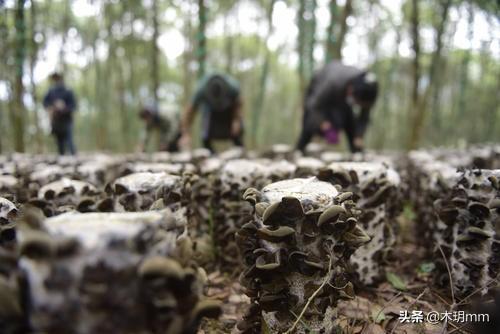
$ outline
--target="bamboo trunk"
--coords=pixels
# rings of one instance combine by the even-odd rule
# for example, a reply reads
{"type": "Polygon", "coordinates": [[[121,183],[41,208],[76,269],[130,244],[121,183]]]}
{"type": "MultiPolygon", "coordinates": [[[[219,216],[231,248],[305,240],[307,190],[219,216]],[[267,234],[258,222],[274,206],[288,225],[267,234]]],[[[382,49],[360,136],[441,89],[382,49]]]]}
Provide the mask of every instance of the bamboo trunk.
{"type": "MultiPolygon", "coordinates": [[[[269,70],[271,54],[265,43],[264,61],[260,77],[258,94],[254,103],[254,108],[252,124],[251,141],[252,145],[255,147],[257,143],[257,134],[259,126],[260,117],[264,103],[265,94],[266,86],[269,70]]],[[[275,0],[271,0],[271,1],[267,16],[268,28],[267,36],[266,40],[269,40],[273,32],[273,23],[272,18],[275,0]]]]}
{"type": "MultiPolygon", "coordinates": [[[[418,82],[415,83],[413,99],[415,109],[414,116],[414,120],[412,124],[410,142],[410,149],[415,149],[419,144],[424,126],[428,101],[433,88],[435,84],[435,79],[439,70],[442,48],[442,38],[446,25],[449,8],[451,4],[451,0],[446,0],[441,3],[440,20],[436,30],[435,50],[432,55],[431,63],[429,71],[429,82],[422,97],[418,94],[418,82]]],[[[418,33],[418,6],[415,2],[413,9],[417,13],[412,16],[413,26],[417,28],[417,35],[418,33]],[[417,20],[416,25],[414,20],[417,20]]],[[[417,59],[417,52],[415,48],[415,54],[417,59]]]]}
{"type": "Polygon", "coordinates": [[[13,127],[14,143],[14,149],[18,152],[24,152],[25,148],[24,135],[24,110],[25,108],[23,100],[24,91],[23,80],[23,66],[25,58],[25,48],[26,44],[25,35],[25,21],[24,8],[25,0],[18,0],[15,12],[15,25],[16,29],[15,50],[15,65],[16,71],[15,75],[13,101],[11,112],[11,123],[13,127]]]}
{"type": "Polygon", "coordinates": [[[34,78],[34,71],[37,60],[38,50],[38,46],[35,40],[36,28],[36,21],[37,15],[36,6],[36,2],[32,0],[30,10],[31,17],[30,24],[31,35],[30,72],[30,76],[31,92],[33,103],[33,120],[35,128],[35,132],[34,139],[36,147],[36,152],[41,153],[43,150],[43,143],[41,131],[39,122],[38,107],[38,99],[36,86],[34,78]]]}
{"type": "Polygon", "coordinates": [[[299,60],[298,63],[298,68],[300,91],[300,96],[303,96],[305,91],[306,81],[304,74],[304,52],[305,46],[304,44],[305,40],[304,35],[305,37],[305,22],[304,18],[305,8],[305,0],[300,0],[299,10],[297,16],[298,20],[297,23],[299,32],[298,33],[297,51],[299,60]]]}
{"type": "Polygon", "coordinates": [[[340,24],[340,29],[339,34],[336,45],[335,45],[333,57],[335,59],[342,59],[342,49],[345,38],[348,28],[347,23],[347,19],[352,13],[352,0],[346,0],[343,11],[343,15],[340,24]]]}
{"type": "Polygon", "coordinates": [[[151,56],[152,61],[151,66],[152,92],[155,106],[158,104],[158,91],[160,82],[159,73],[160,75],[159,60],[159,56],[158,58],[159,51],[158,47],[157,42],[159,35],[158,10],[157,4],[157,0],[153,0],[152,7],[152,17],[153,31],[151,56]]]}
{"type": "Polygon", "coordinates": [[[63,1],[64,5],[64,14],[62,22],[63,33],[61,47],[59,53],[59,62],[60,70],[64,73],[65,73],[67,68],[66,65],[65,59],[67,38],[67,33],[69,29],[71,10],[70,8],[71,4],[71,0],[63,1]]]}
{"type": "MultiPolygon", "coordinates": [[[[7,27],[7,11],[4,7],[0,9],[0,55],[1,59],[7,59],[8,53],[7,43],[9,35],[9,31],[7,27]]],[[[5,70],[6,69],[4,64],[0,62],[0,80],[7,80],[7,74],[5,70]]],[[[0,112],[0,132],[4,134],[6,133],[4,129],[5,120],[4,117],[4,112],[0,112]]],[[[0,155],[3,151],[5,143],[2,136],[0,136],[0,155]]],[[[0,107],[4,108],[5,104],[1,102],[0,107]]]]}
{"type": "MultiPolygon", "coordinates": [[[[228,13],[224,17],[224,27],[225,45],[224,45],[226,56],[226,73],[230,74],[230,76],[233,72],[234,60],[234,38],[231,31],[229,31],[228,17],[228,13]]],[[[274,2],[274,0],[270,1],[274,2]]]]}
{"type": "Polygon", "coordinates": [[[198,16],[199,24],[197,38],[197,50],[198,72],[198,78],[202,78],[205,74],[206,68],[206,24],[207,18],[205,2],[204,0],[198,0],[198,16]]]}
{"type": "MultiPolygon", "coordinates": [[[[465,112],[467,104],[466,94],[468,86],[469,72],[469,67],[471,59],[471,48],[464,50],[463,57],[461,63],[461,67],[459,83],[459,94],[457,99],[458,103],[455,121],[459,123],[461,119],[464,119],[465,112]]],[[[474,13],[471,4],[468,9],[468,18],[467,35],[469,42],[473,37],[474,13]]],[[[469,130],[465,127],[459,127],[459,129],[466,130],[469,130]]]]}
{"type": "Polygon", "coordinates": [[[330,0],[329,6],[330,18],[330,22],[327,29],[326,41],[325,50],[325,63],[327,63],[332,59],[335,52],[335,47],[337,43],[334,31],[337,18],[337,0],[330,0]]]}
{"type": "Polygon", "coordinates": [[[191,98],[191,92],[192,88],[191,79],[191,75],[192,75],[190,67],[192,60],[193,56],[192,47],[192,34],[193,30],[191,18],[191,4],[190,6],[188,15],[185,15],[184,25],[185,47],[183,55],[183,93],[183,106],[187,106],[191,98]]]}
{"type": "Polygon", "coordinates": [[[408,145],[408,149],[412,149],[416,146],[418,133],[419,130],[415,127],[414,121],[421,115],[418,112],[419,97],[420,67],[420,51],[419,28],[419,11],[418,0],[412,0],[411,3],[412,7],[411,20],[411,25],[412,47],[414,52],[414,56],[412,64],[412,85],[411,100],[410,113],[409,117],[414,120],[410,124],[410,135],[408,145]]]}

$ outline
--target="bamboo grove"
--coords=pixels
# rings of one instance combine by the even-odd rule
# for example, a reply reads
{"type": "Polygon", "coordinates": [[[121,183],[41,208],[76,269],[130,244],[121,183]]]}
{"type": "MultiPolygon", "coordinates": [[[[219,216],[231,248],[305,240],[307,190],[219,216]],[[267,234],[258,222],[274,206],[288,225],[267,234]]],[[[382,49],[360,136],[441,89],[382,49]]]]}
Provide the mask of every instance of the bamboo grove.
{"type": "Polygon", "coordinates": [[[175,119],[188,102],[200,76],[211,71],[228,72],[240,81],[244,98],[247,141],[252,148],[262,148],[271,143],[294,143],[298,135],[302,114],[302,97],[312,72],[334,57],[353,64],[352,52],[346,53],[346,46],[367,50],[368,54],[359,66],[368,66],[378,75],[382,90],[373,115],[367,145],[376,149],[405,149],[438,145],[453,146],[482,142],[498,142],[500,138],[499,80],[500,72],[498,29],[498,6],[495,1],[429,0],[380,1],[324,0],[142,0],[104,1],[0,0],[0,152],[47,152],[53,149],[50,141],[48,121],[41,105],[41,99],[48,86],[45,76],[56,68],[65,72],[66,81],[76,92],[79,102],[75,132],[78,145],[82,150],[133,151],[143,129],[136,114],[140,106],[148,101],[155,101],[175,119]],[[288,36],[277,43],[271,43],[281,22],[277,9],[291,18],[293,25],[288,36]],[[254,29],[240,23],[240,14],[247,8],[252,8],[254,29]],[[477,40],[476,24],[480,18],[486,23],[490,38],[477,40]],[[454,42],[458,30],[464,30],[470,46],[464,47],[454,42]],[[92,16],[79,14],[77,4],[83,2],[94,9],[92,16]],[[180,41],[183,49],[173,57],[167,57],[166,51],[180,41]],[[48,58],[57,58],[55,64],[48,65],[48,58]],[[392,49],[384,48],[388,39],[392,49]]]}

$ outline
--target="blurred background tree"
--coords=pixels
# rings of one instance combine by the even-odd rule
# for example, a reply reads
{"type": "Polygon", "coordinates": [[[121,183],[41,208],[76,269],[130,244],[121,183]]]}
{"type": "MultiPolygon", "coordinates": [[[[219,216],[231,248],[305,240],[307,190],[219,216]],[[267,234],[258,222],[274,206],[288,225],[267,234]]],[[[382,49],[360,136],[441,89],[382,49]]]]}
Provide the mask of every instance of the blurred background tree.
{"type": "Polygon", "coordinates": [[[368,148],[397,149],[500,141],[500,39],[499,2],[492,0],[364,0],[139,0],[0,0],[0,153],[17,151],[46,152],[54,150],[49,131],[48,117],[40,104],[48,85],[47,77],[54,70],[64,71],[66,83],[75,90],[78,100],[75,129],[77,143],[81,151],[103,150],[124,152],[134,150],[143,128],[136,114],[143,103],[156,103],[175,121],[188,102],[200,75],[214,71],[227,72],[240,81],[244,101],[247,143],[253,148],[263,148],[272,143],[295,143],[301,122],[303,93],[313,72],[332,59],[340,59],[350,65],[371,69],[379,79],[381,92],[372,117],[367,140],[368,148]]]}

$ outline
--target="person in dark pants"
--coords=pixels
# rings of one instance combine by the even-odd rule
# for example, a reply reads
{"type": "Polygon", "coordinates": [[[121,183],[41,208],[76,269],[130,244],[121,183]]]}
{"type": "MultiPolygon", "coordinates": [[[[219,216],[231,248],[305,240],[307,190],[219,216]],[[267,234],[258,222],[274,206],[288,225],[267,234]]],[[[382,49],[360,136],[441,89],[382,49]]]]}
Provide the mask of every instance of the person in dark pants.
{"type": "Polygon", "coordinates": [[[190,132],[196,110],[201,108],[202,116],[202,138],[203,146],[213,152],[212,140],[231,140],[237,146],[243,146],[242,135],[243,137],[243,126],[242,103],[240,96],[240,91],[238,83],[232,78],[224,75],[216,74],[212,74],[202,79],[195,93],[191,103],[185,111],[181,124],[181,134],[179,142],[182,147],[186,148],[191,146],[191,136],[190,132]]]}
{"type": "Polygon", "coordinates": [[[59,73],[53,73],[50,77],[52,85],[48,92],[43,99],[43,105],[49,114],[51,123],[52,133],[55,138],[59,154],[64,155],[67,150],[72,155],[76,154],[76,149],[73,140],[73,114],[76,108],[76,101],[73,91],[64,86],[63,76],[59,73]]]}
{"type": "Polygon", "coordinates": [[[146,128],[146,132],[140,147],[140,151],[144,152],[147,148],[148,144],[151,140],[152,137],[156,135],[155,150],[164,151],[171,151],[171,145],[169,142],[169,136],[171,129],[171,122],[167,118],[162,116],[159,111],[157,107],[153,106],[144,106],[139,113],[139,117],[145,122],[146,128]]]}
{"type": "Polygon", "coordinates": [[[363,139],[369,121],[370,111],[376,100],[378,92],[378,84],[374,74],[351,66],[347,66],[338,61],[332,61],[314,75],[307,90],[304,103],[303,129],[297,144],[297,149],[303,151],[315,135],[321,135],[330,143],[336,144],[338,140],[338,134],[341,130],[345,131],[351,152],[361,152],[364,146],[363,139]]]}

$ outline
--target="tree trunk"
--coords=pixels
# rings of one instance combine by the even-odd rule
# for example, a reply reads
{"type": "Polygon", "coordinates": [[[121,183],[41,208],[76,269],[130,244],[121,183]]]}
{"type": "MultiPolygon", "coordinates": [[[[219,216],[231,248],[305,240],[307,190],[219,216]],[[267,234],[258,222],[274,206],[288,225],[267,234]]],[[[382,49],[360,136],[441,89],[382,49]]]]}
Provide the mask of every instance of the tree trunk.
{"type": "Polygon", "coordinates": [[[307,74],[309,80],[314,70],[314,50],[316,42],[316,19],[315,12],[317,4],[316,5],[316,0],[310,0],[308,3],[308,17],[309,17],[307,45],[308,51],[307,55],[308,63],[307,74]]]}
{"type": "MultiPolygon", "coordinates": [[[[226,65],[226,73],[231,74],[232,74],[234,58],[234,38],[232,34],[232,31],[229,31],[228,16],[230,16],[226,13],[224,17],[224,31],[225,41],[226,65]]],[[[274,0],[270,1],[274,2],[274,0]]]]}
{"type": "MultiPolygon", "coordinates": [[[[392,90],[389,87],[391,83],[393,72],[392,74],[393,69],[396,65],[396,60],[393,60],[387,70],[384,70],[380,58],[379,42],[383,32],[379,29],[375,29],[370,26],[368,36],[368,47],[371,52],[370,58],[370,63],[373,64],[372,71],[378,78],[382,78],[382,71],[386,75],[385,88],[388,93],[392,90]]],[[[384,121],[388,119],[388,98],[389,94],[383,94],[382,99],[383,99],[381,108],[377,108],[377,113],[373,116],[378,120],[384,120],[380,121],[374,122],[374,130],[371,135],[373,139],[372,147],[378,149],[382,149],[384,144],[385,138],[387,135],[387,127],[384,131],[384,121]]],[[[381,23],[381,19],[378,12],[378,8],[374,0],[370,0],[368,9],[374,18],[373,27],[378,27],[381,23]]],[[[400,35],[399,30],[395,29],[396,33],[396,45],[399,46],[399,37],[400,35]]],[[[396,55],[397,53],[397,47],[396,49],[396,55]]]]}
{"type": "Polygon", "coordinates": [[[152,92],[153,96],[154,104],[158,106],[158,92],[160,79],[159,76],[160,72],[159,63],[159,51],[157,43],[159,35],[158,13],[157,0],[153,0],[152,7],[152,17],[153,31],[151,56],[152,56],[151,63],[152,92]]]}
{"type": "Polygon", "coordinates": [[[299,71],[300,87],[302,94],[305,92],[306,85],[312,74],[314,69],[314,58],[315,36],[316,21],[315,16],[316,0],[301,0],[299,8],[298,16],[299,38],[298,43],[299,65],[299,71]]]}
{"type": "MultiPolygon", "coordinates": [[[[467,92],[469,68],[471,57],[471,50],[472,46],[468,49],[464,50],[463,57],[461,61],[461,69],[459,82],[459,86],[458,107],[456,115],[456,123],[461,125],[465,125],[465,123],[461,121],[464,117],[467,104],[467,92]]],[[[468,10],[468,20],[467,37],[469,41],[472,41],[473,36],[474,14],[473,6],[474,5],[470,4],[468,10]]],[[[470,129],[465,128],[460,129],[463,130],[468,131],[470,129]]]]}
{"type": "Polygon", "coordinates": [[[11,110],[11,122],[14,132],[14,149],[19,152],[24,152],[25,148],[24,137],[24,108],[25,110],[23,99],[24,91],[23,80],[23,66],[25,58],[25,45],[26,47],[25,31],[24,0],[18,0],[15,10],[15,26],[16,30],[15,47],[15,67],[16,71],[15,75],[13,101],[13,107],[11,110]]]}
{"type": "Polygon", "coordinates": [[[419,95],[420,69],[420,56],[419,23],[419,11],[418,0],[411,0],[412,7],[411,26],[412,45],[414,56],[412,65],[413,75],[413,81],[411,98],[412,104],[416,107],[418,103],[419,95]]]}
{"type": "MultiPolygon", "coordinates": [[[[103,137],[103,141],[101,145],[103,149],[111,149],[113,145],[112,136],[110,136],[110,122],[112,119],[112,113],[114,109],[114,98],[116,97],[116,93],[114,89],[103,95],[103,86],[99,92],[101,101],[104,102],[99,113],[101,117],[101,124],[100,124],[103,137]]],[[[116,54],[117,40],[113,33],[113,24],[112,15],[104,17],[105,21],[107,35],[108,53],[109,55],[100,71],[102,76],[101,80],[105,79],[105,87],[112,87],[115,80],[115,73],[113,70],[113,65],[115,61],[114,56],[116,54]]],[[[114,6],[110,2],[109,6],[114,6]]]]}
{"type": "Polygon", "coordinates": [[[183,105],[184,107],[188,105],[190,101],[191,97],[192,85],[192,80],[191,66],[193,55],[192,48],[193,50],[192,36],[193,30],[191,18],[191,10],[192,6],[190,2],[189,12],[188,15],[185,15],[184,24],[184,29],[185,47],[183,55],[183,105]]]}
{"type": "MultiPolygon", "coordinates": [[[[9,37],[9,31],[7,25],[7,9],[0,6],[0,59],[7,60],[9,53],[8,43],[9,37]]],[[[5,134],[7,134],[5,126],[5,122],[6,122],[3,110],[0,113],[0,133],[4,134],[4,136],[0,136],[0,154],[2,153],[5,145],[4,138],[5,134]]],[[[8,81],[9,80],[7,72],[7,68],[4,61],[0,63],[0,80],[8,81]]],[[[6,107],[6,103],[0,102],[0,109],[6,107]]]]}
{"type": "Polygon", "coordinates": [[[106,114],[107,112],[103,97],[103,93],[102,90],[105,86],[102,81],[103,79],[100,62],[97,56],[97,48],[98,36],[96,35],[94,43],[92,49],[94,65],[95,73],[95,89],[94,93],[95,119],[96,125],[95,123],[96,135],[95,137],[96,141],[95,146],[100,150],[105,149],[107,145],[106,142],[106,123],[107,119],[106,114]]]}
{"type": "Polygon", "coordinates": [[[409,118],[414,120],[410,122],[410,135],[408,145],[408,149],[412,149],[416,147],[418,132],[416,126],[414,126],[414,122],[418,116],[417,113],[418,109],[419,95],[420,69],[420,51],[419,28],[419,11],[418,0],[411,0],[411,26],[412,46],[414,54],[412,65],[412,80],[411,105],[409,118]]]}
{"type": "Polygon", "coordinates": [[[65,59],[66,49],[67,37],[67,33],[69,29],[71,9],[71,0],[66,0],[68,1],[63,1],[64,5],[64,14],[62,24],[63,31],[61,47],[59,54],[59,62],[60,70],[64,73],[66,73],[66,66],[65,59]]]}
{"type": "MultiPolygon", "coordinates": [[[[119,143],[118,148],[123,151],[129,150],[131,146],[130,136],[131,132],[129,114],[126,101],[126,88],[125,77],[127,69],[127,64],[124,58],[127,54],[124,42],[122,42],[121,46],[125,52],[121,53],[115,52],[114,57],[116,59],[114,71],[116,74],[116,89],[120,113],[119,117],[121,122],[121,134],[123,141],[119,143]]],[[[122,14],[127,11],[127,6],[125,2],[121,2],[121,10],[122,14]]],[[[120,27],[121,35],[125,37],[124,23],[120,21],[120,27]]]]}
{"type": "Polygon", "coordinates": [[[384,147],[386,142],[387,138],[396,138],[397,134],[394,130],[398,130],[398,125],[394,121],[398,121],[396,117],[392,116],[392,120],[389,111],[391,109],[391,97],[395,91],[394,83],[395,79],[395,74],[400,72],[401,65],[399,64],[401,63],[398,50],[401,43],[402,36],[400,27],[396,27],[397,34],[396,32],[395,50],[394,55],[395,59],[388,65],[388,71],[386,75],[386,84],[384,89],[389,93],[383,94],[382,99],[382,106],[381,108],[383,112],[382,118],[393,122],[385,123],[390,125],[384,127],[386,128],[381,130],[381,140],[380,147],[384,147]],[[391,126],[391,123],[395,124],[391,126]]]}
{"type": "Polygon", "coordinates": [[[304,74],[304,67],[305,59],[304,61],[305,39],[305,21],[304,17],[305,9],[305,0],[300,0],[299,4],[299,8],[297,16],[298,34],[297,50],[298,56],[298,67],[299,77],[300,95],[303,96],[305,91],[306,81],[304,74]]]}
{"type": "Polygon", "coordinates": [[[346,0],[343,11],[342,20],[341,18],[340,27],[339,36],[338,36],[336,45],[334,47],[333,58],[336,59],[342,59],[342,49],[346,34],[348,29],[347,22],[348,17],[352,14],[352,0],[346,0]]]}
{"type": "Polygon", "coordinates": [[[129,21],[130,38],[132,42],[126,49],[127,65],[127,74],[128,72],[127,81],[128,85],[127,86],[128,93],[129,93],[133,102],[128,105],[129,112],[127,113],[131,114],[131,118],[127,121],[129,124],[129,132],[128,137],[130,142],[136,143],[137,141],[138,125],[136,114],[138,106],[138,101],[137,97],[138,91],[138,80],[136,74],[134,63],[137,56],[136,38],[133,27],[134,23],[134,17],[129,21]]]}
{"type": "MultiPolygon", "coordinates": [[[[259,88],[254,107],[251,136],[251,142],[254,148],[257,143],[257,134],[259,127],[260,115],[261,115],[264,104],[265,93],[268,74],[269,72],[269,66],[271,54],[266,44],[265,45],[265,55],[259,82],[259,88]]],[[[272,17],[274,8],[275,0],[271,0],[267,15],[268,28],[266,40],[268,40],[272,36],[273,30],[273,24],[272,17]]]]}
{"type": "Polygon", "coordinates": [[[205,0],[198,0],[198,21],[199,27],[198,25],[197,44],[197,51],[196,53],[198,65],[198,78],[202,78],[205,74],[206,68],[206,24],[207,18],[206,13],[205,0]]]}
{"type": "MultiPolygon", "coordinates": [[[[433,114],[432,124],[435,128],[431,130],[434,135],[433,142],[440,145],[450,145],[454,140],[453,130],[457,127],[453,122],[454,112],[457,99],[453,99],[452,103],[443,104],[444,98],[442,95],[443,87],[447,87],[450,92],[450,96],[456,89],[453,83],[456,81],[453,77],[456,75],[450,73],[449,68],[450,62],[447,62],[448,57],[442,57],[439,69],[440,74],[436,75],[435,79],[435,83],[430,106],[431,110],[436,110],[433,114]]],[[[446,38],[444,43],[452,44],[457,30],[458,24],[462,21],[459,17],[458,20],[449,21],[446,33],[444,35],[446,38]]]]}
{"type": "Polygon", "coordinates": [[[34,71],[37,60],[38,50],[38,46],[35,40],[35,36],[37,32],[36,25],[37,12],[36,11],[36,1],[31,0],[31,6],[30,10],[31,16],[30,24],[31,40],[30,65],[30,76],[31,92],[33,103],[33,119],[35,130],[34,140],[36,147],[36,152],[41,153],[43,149],[42,147],[43,143],[39,121],[38,108],[38,101],[36,85],[34,79],[34,71]]]}
{"type": "MultiPolygon", "coordinates": [[[[442,49],[442,38],[446,25],[449,8],[451,4],[451,0],[445,0],[441,2],[441,6],[439,16],[441,18],[436,29],[435,49],[432,55],[431,63],[429,71],[429,82],[422,97],[419,96],[418,87],[418,80],[413,83],[417,85],[414,89],[412,97],[415,108],[414,113],[414,120],[411,125],[410,149],[415,149],[418,145],[420,141],[423,127],[425,123],[425,119],[428,101],[435,83],[434,81],[439,69],[442,49]]],[[[413,27],[417,27],[416,33],[418,34],[418,6],[416,3],[417,0],[412,0],[414,12],[417,12],[412,17],[413,27]]],[[[417,58],[417,49],[419,49],[419,44],[417,48],[414,47],[415,54],[415,58],[417,58]]]]}
{"type": "Polygon", "coordinates": [[[130,147],[130,121],[127,107],[125,99],[125,91],[124,68],[120,65],[121,63],[117,67],[117,77],[116,88],[118,95],[118,100],[120,112],[121,123],[121,134],[124,140],[121,144],[120,149],[124,149],[126,152],[130,147]]]}
{"type": "Polygon", "coordinates": [[[329,4],[330,22],[328,26],[326,35],[325,56],[325,63],[328,63],[332,59],[335,52],[335,47],[337,43],[335,35],[335,24],[337,20],[337,13],[338,9],[336,0],[330,0],[329,4]]]}

